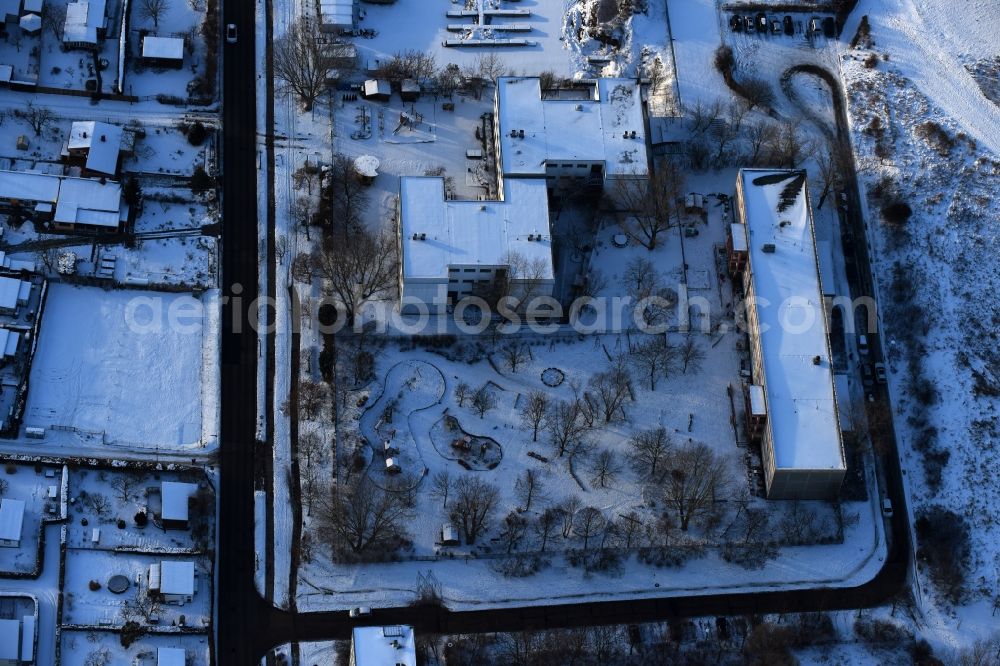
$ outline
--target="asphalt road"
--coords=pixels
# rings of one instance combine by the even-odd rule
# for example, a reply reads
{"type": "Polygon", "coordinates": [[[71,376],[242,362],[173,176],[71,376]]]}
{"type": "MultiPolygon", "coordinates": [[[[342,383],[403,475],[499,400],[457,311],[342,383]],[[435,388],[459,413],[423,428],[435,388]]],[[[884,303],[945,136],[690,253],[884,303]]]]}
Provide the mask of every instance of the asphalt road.
{"type": "MultiPolygon", "coordinates": [[[[219,586],[216,663],[225,666],[254,665],[269,648],[293,641],[347,638],[353,625],[345,612],[292,614],[276,609],[258,596],[254,584],[255,547],[253,494],[256,464],[263,462],[255,457],[257,337],[247,324],[247,304],[256,297],[258,281],[255,62],[254,39],[254,4],[243,0],[225,0],[223,24],[235,22],[241,35],[238,43],[223,45],[223,296],[233,296],[235,284],[242,285],[242,303],[227,302],[223,308],[222,345],[222,418],[220,457],[222,468],[218,568],[219,586]]],[[[870,583],[857,587],[568,604],[453,613],[438,607],[379,609],[368,622],[381,624],[404,623],[413,625],[419,632],[448,633],[497,631],[653,621],[674,617],[849,609],[876,605],[896,593],[905,582],[911,550],[902,483],[892,432],[878,434],[888,439],[889,454],[884,458],[887,490],[896,509],[891,525],[889,551],[884,567],[870,583]]],[[[860,293],[872,293],[869,262],[864,242],[855,243],[860,293]]],[[[825,70],[820,76],[834,87],[839,136],[847,141],[845,110],[839,81],[825,70]]],[[[849,220],[856,239],[865,238],[858,191],[848,191],[849,220]]],[[[879,359],[881,350],[872,349],[879,359]]]]}

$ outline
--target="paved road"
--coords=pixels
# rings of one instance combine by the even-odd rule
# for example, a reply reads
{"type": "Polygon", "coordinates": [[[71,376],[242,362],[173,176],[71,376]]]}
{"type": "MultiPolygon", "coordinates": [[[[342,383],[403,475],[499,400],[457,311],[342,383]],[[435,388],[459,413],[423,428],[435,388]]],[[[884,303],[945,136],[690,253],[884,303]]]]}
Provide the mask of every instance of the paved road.
{"type": "MultiPolygon", "coordinates": [[[[276,609],[257,595],[254,585],[254,491],[255,461],[257,338],[246,326],[246,311],[228,303],[223,307],[221,464],[222,472],[220,516],[218,634],[216,663],[226,666],[252,665],[272,646],[294,641],[348,638],[352,623],[344,612],[291,614],[276,609]],[[244,333],[234,332],[234,321],[243,321],[244,333]]],[[[445,633],[512,630],[650,621],[673,617],[846,609],[876,605],[895,593],[905,583],[911,550],[900,471],[892,432],[879,434],[890,439],[886,464],[888,493],[897,509],[891,524],[891,541],[885,566],[873,580],[859,587],[586,603],[453,613],[436,607],[384,609],[377,611],[372,623],[409,623],[421,632],[445,633]]],[[[240,43],[224,46],[223,181],[223,295],[230,295],[234,284],[242,285],[244,303],[256,297],[258,279],[256,188],[255,70],[253,40],[254,4],[241,0],[225,0],[224,22],[240,26],[240,43]]],[[[864,242],[855,244],[860,293],[871,293],[870,267],[864,242]]],[[[864,238],[858,191],[849,192],[850,220],[857,238],[864,238]]],[[[837,78],[824,74],[835,88],[840,138],[847,138],[843,99],[837,78]]]]}

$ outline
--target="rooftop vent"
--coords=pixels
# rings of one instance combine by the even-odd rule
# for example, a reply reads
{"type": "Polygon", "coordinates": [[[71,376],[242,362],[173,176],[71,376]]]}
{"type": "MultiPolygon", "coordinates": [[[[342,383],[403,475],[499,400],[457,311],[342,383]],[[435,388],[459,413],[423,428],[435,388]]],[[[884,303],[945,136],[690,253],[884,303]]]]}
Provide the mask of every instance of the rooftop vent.
{"type": "Polygon", "coordinates": [[[578,112],[582,112],[583,110],[583,106],[582,104],[578,104],[576,105],[576,109],[578,112]]]}
{"type": "Polygon", "coordinates": [[[521,129],[520,131],[519,129],[519,138],[523,139],[524,137],[525,139],[525,130],[521,129]]]}
{"type": "Polygon", "coordinates": [[[412,237],[412,240],[417,241],[421,241],[426,240],[426,233],[414,233],[412,237]]]}
{"type": "Polygon", "coordinates": [[[818,355],[813,357],[813,364],[817,366],[821,364],[821,357],[818,355]]]}
{"type": "Polygon", "coordinates": [[[765,243],[762,248],[762,251],[766,253],[775,253],[776,248],[774,243],[765,243]]]}

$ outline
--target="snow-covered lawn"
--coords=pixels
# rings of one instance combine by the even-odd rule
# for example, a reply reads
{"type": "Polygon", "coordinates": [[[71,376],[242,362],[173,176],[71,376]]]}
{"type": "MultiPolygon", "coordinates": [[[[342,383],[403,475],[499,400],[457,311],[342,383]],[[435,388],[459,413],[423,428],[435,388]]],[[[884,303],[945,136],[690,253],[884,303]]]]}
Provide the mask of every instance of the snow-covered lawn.
{"type": "Polygon", "coordinates": [[[214,364],[218,353],[202,353],[216,348],[216,336],[212,334],[213,317],[204,317],[199,302],[187,295],[132,291],[111,291],[53,283],[50,288],[40,335],[39,347],[32,369],[25,425],[97,433],[107,442],[128,443],[140,449],[173,448],[214,445],[214,419],[202,414],[212,414],[216,399],[205,399],[217,390],[206,364],[214,364]]]}

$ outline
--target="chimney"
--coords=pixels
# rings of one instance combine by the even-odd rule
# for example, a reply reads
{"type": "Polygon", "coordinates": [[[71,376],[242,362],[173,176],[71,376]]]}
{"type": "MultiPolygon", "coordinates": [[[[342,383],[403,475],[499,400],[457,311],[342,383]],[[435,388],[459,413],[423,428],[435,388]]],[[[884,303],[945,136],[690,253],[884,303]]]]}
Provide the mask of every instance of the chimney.
{"type": "Polygon", "coordinates": [[[519,129],[519,138],[524,139],[525,137],[525,130],[521,129],[520,131],[519,129]]]}

